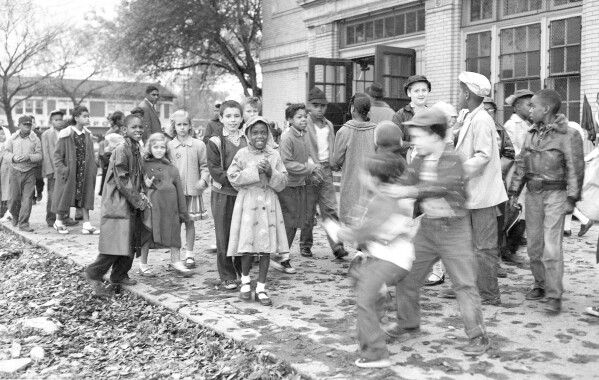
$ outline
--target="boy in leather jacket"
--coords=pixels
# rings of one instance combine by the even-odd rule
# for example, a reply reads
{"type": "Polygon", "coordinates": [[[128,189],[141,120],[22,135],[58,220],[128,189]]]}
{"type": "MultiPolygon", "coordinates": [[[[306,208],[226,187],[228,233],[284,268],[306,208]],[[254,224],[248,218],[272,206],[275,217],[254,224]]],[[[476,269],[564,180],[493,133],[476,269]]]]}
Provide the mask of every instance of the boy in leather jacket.
{"type": "Polygon", "coordinates": [[[562,246],[564,215],[572,212],[575,204],[580,199],[584,173],[583,144],[579,133],[568,125],[568,121],[563,114],[557,114],[561,106],[561,100],[556,90],[544,89],[536,92],[532,99],[531,116],[534,123],[528,132],[521,151],[516,160],[516,169],[509,188],[510,202],[515,203],[525,184],[528,190],[525,200],[526,228],[528,239],[527,251],[530,258],[530,265],[535,281],[533,287],[526,295],[527,300],[539,300],[546,297],[547,301],[544,308],[547,312],[556,314],[561,311],[561,298],[563,291],[562,281],[564,268],[562,246]]]}

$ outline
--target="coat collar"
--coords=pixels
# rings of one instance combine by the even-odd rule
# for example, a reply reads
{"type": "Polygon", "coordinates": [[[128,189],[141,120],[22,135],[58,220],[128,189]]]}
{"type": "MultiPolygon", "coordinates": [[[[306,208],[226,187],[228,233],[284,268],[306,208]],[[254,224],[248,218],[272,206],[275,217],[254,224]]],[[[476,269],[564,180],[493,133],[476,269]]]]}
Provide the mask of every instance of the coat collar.
{"type": "MultiPolygon", "coordinates": [[[[471,128],[472,122],[477,113],[484,109],[484,103],[480,102],[482,103],[476,108],[470,112],[468,114],[466,117],[463,125],[459,132],[458,137],[458,141],[455,147],[456,150],[462,143],[464,139],[464,137],[470,128],[471,128]]],[[[487,114],[490,118],[491,116],[487,114]]]]}
{"type": "Polygon", "coordinates": [[[535,133],[543,130],[546,132],[553,130],[561,134],[566,134],[568,130],[568,121],[564,114],[557,114],[557,117],[554,123],[550,124],[546,126],[542,123],[536,123],[529,129],[528,133],[535,133]]]}
{"type": "MultiPolygon", "coordinates": [[[[75,132],[73,126],[67,126],[58,133],[58,137],[61,138],[67,137],[71,135],[71,134],[75,132]]],[[[83,132],[91,135],[91,131],[85,127],[83,128],[83,132]]]]}
{"type": "Polygon", "coordinates": [[[176,148],[178,148],[180,146],[187,146],[191,147],[193,143],[192,138],[192,137],[188,135],[186,139],[184,141],[180,141],[178,137],[175,137],[173,140],[175,147],[176,148]]]}

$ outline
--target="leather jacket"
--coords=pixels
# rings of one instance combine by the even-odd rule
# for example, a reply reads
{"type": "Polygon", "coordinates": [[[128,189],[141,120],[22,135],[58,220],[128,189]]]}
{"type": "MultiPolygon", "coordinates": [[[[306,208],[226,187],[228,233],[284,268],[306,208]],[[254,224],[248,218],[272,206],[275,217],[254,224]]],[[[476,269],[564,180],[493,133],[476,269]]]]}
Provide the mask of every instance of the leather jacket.
{"type": "Polygon", "coordinates": [[[568,121],[564,115],[558,114],[554,123],[546,126],[539,123],[534,124],[528,132],[521,152],[516,159],[516,169],[510,185],[509,191],[510,195],[518,195],[526,183],[530,181],[540,182],[554,188],[562,185],[567,192],[567,196],[574,202],[580,200],[584,174],[584,158],[582,138],[578,132],[568,126],[568,121]]]}

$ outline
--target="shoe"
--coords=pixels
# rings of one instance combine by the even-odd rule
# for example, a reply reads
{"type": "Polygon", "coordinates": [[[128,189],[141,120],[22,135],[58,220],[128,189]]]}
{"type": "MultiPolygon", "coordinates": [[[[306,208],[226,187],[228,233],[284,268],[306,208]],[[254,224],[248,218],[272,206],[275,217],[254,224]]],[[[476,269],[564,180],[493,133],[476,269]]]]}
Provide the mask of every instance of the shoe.
{"type": "Polygon", "coordinates": [[[279,262],[276,261],[271,259],[270,265],[276,270],[277,270],[283,273],[290,274],[295,274],[296,270],[292,267],[289,260],[287,260],[279,262]]]}
{"type": "Polygon", "coordinates": [[[410,338],[420,334],[420,327],[411,328],[407,328],[399,327],[395,322],[390,324],[381,326],[382,330],[389,336],[395,338],[410,338]]]}
{"type": "Polygon", "coordinates": [[[242,284],[240,291],[240,299],[246,301],[250,301],[251,299],[251,290],[250,283],[246,283],[248,284],[242,284]]]}
{"type": "Polygon", "coordinates": [[[485,300],[481,300],[481,305],[486,305],[497,306],[501,304],[501,300],[499,299],[489,299],[485,300]]]}
{"type": "Polygon", "coordinates": [[[559,314],[561,311],[561,299],[548,298],[546,303],[544,307],[545,311],[551,314],[559,314]]]}
{"type": "Polygon", "coordinates": [[[438,296],[441,298],[451,299],[455,299],[456,297],[455,292],[452,290],[454,289],[446,289],[448,290],[441,291],[438,296]]]}
{"type": "Polygon", "coordinates": [[[217,252],[217,248],[216,244],[212,245],[211,244],[210,248],[207,249],[206,252],[211,253],[215,253],[217,252]]]}
{"type": "Polygon", "coordinates": [[[497,272],[497,277],[500,278],[507,278],[507,270],[500,265],[498,265],[497,272]]]}
{"type": "Polygon", "coordinates": [[[371,360],[364,358],[360,358],[355,361],[355,365],[361,368],[383,368],[388,367],[392,365],[391,361],[387,358],[383,359],[377,359],[371,360]]]}
{"type": "Polygon", "coordinates": [[[13,219],[11,213],[7,211],[4,216],[0,219],[0,222],[5,222],[9,221],[13,219]]]}
{"type": "Polygon", "coordinates": [[[300,251],[301,256],[306,257],[313,257],[313,255],[310,248],[301,248],[300,251]]]}
{"type": "Polygon", "coordinates": [[[33,232],[35,231],[32,227],[28,226],[21,226],[23,227],[19,227],[20,232],[21,231],[28,232],[33,232]]]}
{"type": "Polygon", "coordinates": [[[486,352],[486,351],[490,346],[490,342],[489,338],[485,335],[481,335],[471,339],[469,343],[461,348],[463,352],[466,356],[477,356],[481,355],[486,352]]]}
{"type": "Polygon", "coordinates": [[[64,226],[69,227],[74,226],[79,224],[79,222],[72,219],[72,218],[66,217],[68,218],[63,219],[63,224],[64,226]]]}
{"type": "Polygon", "coordinates": [[[571,236],[572,233],[571,230],[564,230],[563,235],[564,236],[568,237],[571,236]]]}
{"type": "Polygon", "coordinates": [[[431,273],[431,274],[424,284],[426,286],[434,286],[445,283],[444,282],[445,276],[444,274],[440,277],[436,274],[435,273],[431,273]]]}
{"type": "Polygon", "coordinates": [[[126,285],[130,286],[138,284],[137,283],[137,281],[128,277],[124,277],[123,279],[116,281],[112,281],[111,279],[111,284],[114,285],[126,285]]]}
{"type": "Polygon", "coordinates": [[[523,246],[527,246],[527,238],[523,237],[520,240],[520,245],[523,246]]]}
{"type": "Polygon", "coordinates": [[[41,202],[43,198],[42,194],[41,194],[37,196],[36,199],[37,202],[41,202]]]}
{"type": "Polygon", "coordinates": [[[81,233],[84,235],[98,235],[100,234],[100,230],[94,227],[87,228],[83,227],[85,228],[82,228],[81,233]]]}
{"type": "Polygon", "coordinates": [[[599,317],[599,307],[593,306],[595,307],[588,307],[585,309],[585,313],[592,316],[599,317]]]}
{"type": "Polygon", "coordinates": [[[237,289],[238,285],[237,284],[234,280],[227,280],[223,282],[225,289],[230,290],[232,290],[237,289]]]}
{"type": "Polygon", "coordinates": [[[255,295],[255,300],[259,302],[262,306],[272,306],[272,301],[268,296],[266,292],[257,292],[255,295]],[[260,298],[259,295],[262,295],[266,298],[260,298]]]}
{"type": "Polygon", "coordinates": [[[138,272],[141,276],[146,277],[156,277],[156,274],[148,267],[144,269],[143,269],[140,267],[138,272]]]}
{"type": "Polygon", "coordinates": [[[181,261],[177,261],[177,262],[169,264],[169,267],[178,274],[183,276],[185,277],[189,277],[193,275],[193,272],[184,265],[181,261]]]}
{"type": "Polygon", "coordinates": [[[196,267],[196,263],[194,258],[192,257],[187,257],[184,262],[185,267],[189,269],[194,268],[196,267]]]}
{"type": "Polygon", "coordinates": [[[101,281],[94,279],[85,271],[84,271],[80,274],[92,288],[96,296],[102,298],[107,298],[109,297],[113,294],[107,290],[109,289],[106,289],[101,281]]]}
{"type": "Polygon", "coordinates": [[[334,252],[333,252],[336,259],[339,260],[343,259],[344,257],[348,256],[348,252],[345,250],[343,246],[339,246],[341,247],[336,248],[334,252]]]}
{"type": "Polygon", "coordinates": [[[579,232],[578,235],[580,237],[584,236],[594,224],[593,220],[588,220],[590,221],[585,224],[582,224],[579,232]]]}
{"type": "Polygon", "coordinates": [[[544,289],[536,288],[534,288],[527,292],[525,299],[530,300],[539,300],[544,298],[545,297],[545,293],[544,289]]]}
{"type": "Polygon", "coordinates": [[[11,223],[13,227],[17,227],[18,225],[18,220],[17,218],[13,218],[12,220],[11,218],[11,223]]]}
{"type": "Polygon", "coordinates": [[[63,225],[60,226],[55,223],[57,222],[55,222],[52,227],[60,234],[68,234],[69,232],[67,228],[63,225]]]}

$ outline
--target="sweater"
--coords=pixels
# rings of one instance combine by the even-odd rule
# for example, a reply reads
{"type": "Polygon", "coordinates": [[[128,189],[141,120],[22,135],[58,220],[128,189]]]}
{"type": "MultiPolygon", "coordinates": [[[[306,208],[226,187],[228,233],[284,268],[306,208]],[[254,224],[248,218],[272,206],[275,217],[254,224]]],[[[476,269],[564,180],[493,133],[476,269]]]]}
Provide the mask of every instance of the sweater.
{"type": "Polygon", "coordinates": [[[284,165],[287,170],[288,176],[288,187],[294,187],[306,185],[306,176],[311,174],[316,164],[308,162],[310,152],[308,142],[308,138],[305,131],[300,131],[291,126],[282,136],[280,146],[280,154],[284,165]]]}

